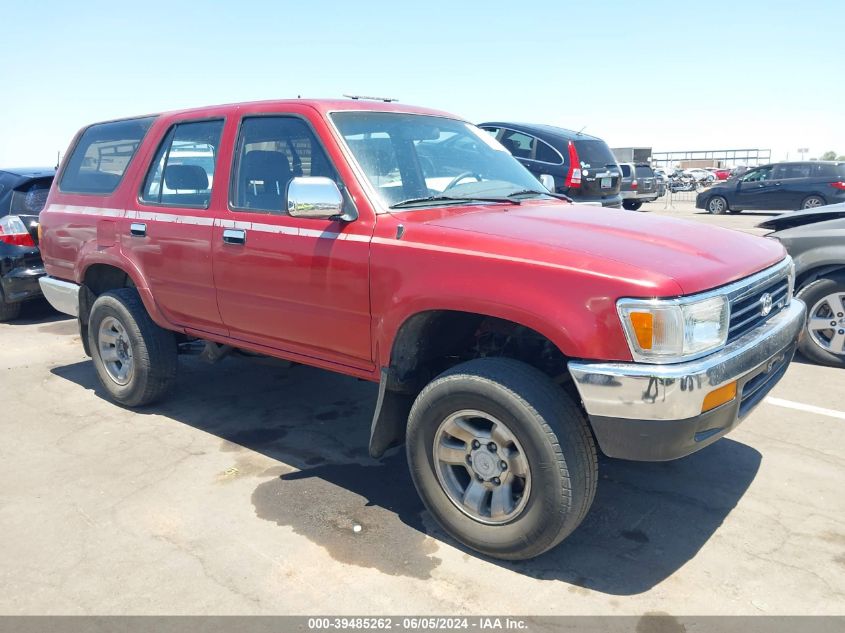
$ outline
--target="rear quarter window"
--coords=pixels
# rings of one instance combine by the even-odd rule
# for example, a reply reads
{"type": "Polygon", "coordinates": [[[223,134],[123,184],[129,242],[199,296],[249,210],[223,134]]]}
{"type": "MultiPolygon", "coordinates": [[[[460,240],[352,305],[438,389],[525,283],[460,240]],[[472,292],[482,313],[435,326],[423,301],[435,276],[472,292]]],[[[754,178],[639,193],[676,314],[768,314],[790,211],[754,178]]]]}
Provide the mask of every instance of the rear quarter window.
{"type": "Polygon", "coordinates": [[[61,176],[59,188],[62,192],[104,195],[112,193],[120,183],[125,172],[155,118],[147,117],[92,125],[83,132],[72,151],[61,176]]]}

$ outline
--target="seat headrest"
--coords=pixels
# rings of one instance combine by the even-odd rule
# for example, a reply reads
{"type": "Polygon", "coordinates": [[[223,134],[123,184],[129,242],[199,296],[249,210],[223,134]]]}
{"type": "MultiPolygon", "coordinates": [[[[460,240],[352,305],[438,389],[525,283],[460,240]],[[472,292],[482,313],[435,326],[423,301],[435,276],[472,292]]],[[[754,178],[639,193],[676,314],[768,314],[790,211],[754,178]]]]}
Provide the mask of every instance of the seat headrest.
{"type": "Polygon", "coordinates": [[[164,175],[165,184],[168,189],[175,190],[191,190],[202,191],[208,189],[209,182],[206,171],[200,165],[168,165],[165,170],[164,175]]]}
{"type": "Polygon", "coordinates": [[[278,181],[286,184],[291,176],[291,170],[287,157],[282,152],[262,150],[252,150],[245,154],[240,168],[247,180],[262,180],[266,182],[278,181]]]}

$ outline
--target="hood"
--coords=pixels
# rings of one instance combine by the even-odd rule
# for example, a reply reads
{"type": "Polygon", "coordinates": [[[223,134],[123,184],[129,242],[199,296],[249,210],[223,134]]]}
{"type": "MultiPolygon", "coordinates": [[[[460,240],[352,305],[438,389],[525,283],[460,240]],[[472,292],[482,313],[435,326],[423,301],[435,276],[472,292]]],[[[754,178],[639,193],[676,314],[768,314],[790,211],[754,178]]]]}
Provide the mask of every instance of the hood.
{"type": "Polygon", "coordinates": [[[800,211],[786,213],[767,220],[757,225],[759,227],[779,231],[800,226],[837,219],[845,218],[845,203],[836,204],[800,211]]]}
{"type": "Polygon", "coordinates": [[[501,249],[503,255],[533,259],[555,259],[551,263],[576,266],[586,270],[613,270],[620,278],[669,279],[676,283],[682,294],[691,294],[723,285],[752,274],[776,263],[785,257],[785,249],[776,241],[690,221],[574,204],[528,202],[518,206],[489,206],[424,212],[418,211],[402,215],[402,222],[418,221],[444,229],[491,236],[487,243],[479,247],[476,239],[474,247],[482,250],[501,249]]]}

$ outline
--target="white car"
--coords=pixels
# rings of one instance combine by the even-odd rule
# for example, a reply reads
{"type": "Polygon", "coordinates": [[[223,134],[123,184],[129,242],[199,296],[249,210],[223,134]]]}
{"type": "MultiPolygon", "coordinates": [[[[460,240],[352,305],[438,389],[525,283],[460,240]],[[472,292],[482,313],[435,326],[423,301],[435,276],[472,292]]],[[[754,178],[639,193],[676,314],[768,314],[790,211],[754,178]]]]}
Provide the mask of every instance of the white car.
{"type": "Polygon", "coordinates": [[[698,183],[710,183],[714,182],[718,179],[714,173],[702,168],[692,168],[683,170],[683,173],[694,177],[698,183]]]}

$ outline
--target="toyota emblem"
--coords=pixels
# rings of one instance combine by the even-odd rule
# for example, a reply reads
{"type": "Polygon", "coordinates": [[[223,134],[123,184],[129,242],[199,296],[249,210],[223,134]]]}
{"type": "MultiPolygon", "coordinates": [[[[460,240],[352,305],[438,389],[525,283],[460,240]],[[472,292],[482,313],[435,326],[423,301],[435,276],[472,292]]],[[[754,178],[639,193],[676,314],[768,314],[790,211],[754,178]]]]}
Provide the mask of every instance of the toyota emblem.
{"type": "Polygon", "coordinates": [[[773,301],[771,293],[764,293],[760,299],[761,309],[761,315],[765,317],[771,312],[773,305],[773,301]]]}

